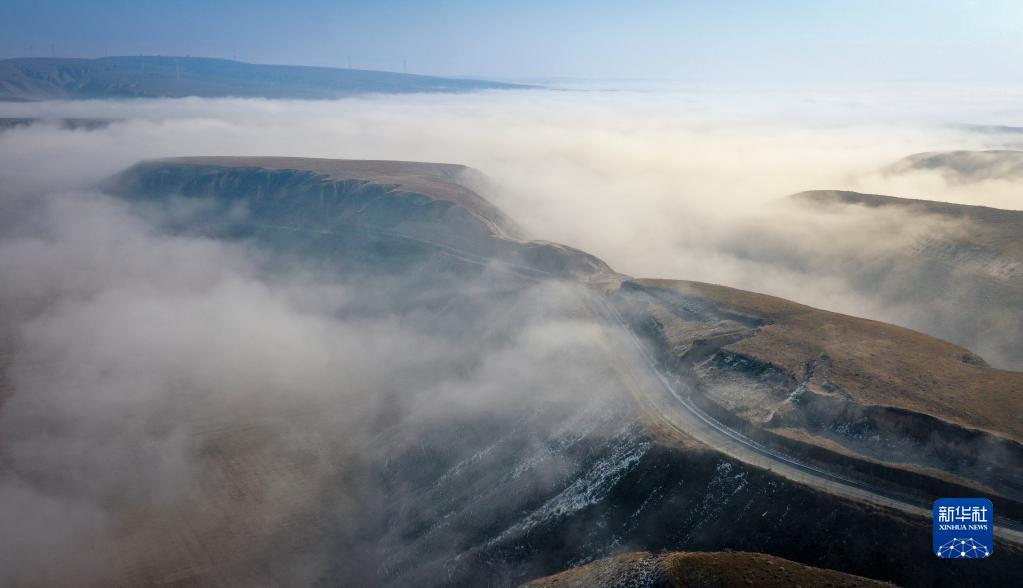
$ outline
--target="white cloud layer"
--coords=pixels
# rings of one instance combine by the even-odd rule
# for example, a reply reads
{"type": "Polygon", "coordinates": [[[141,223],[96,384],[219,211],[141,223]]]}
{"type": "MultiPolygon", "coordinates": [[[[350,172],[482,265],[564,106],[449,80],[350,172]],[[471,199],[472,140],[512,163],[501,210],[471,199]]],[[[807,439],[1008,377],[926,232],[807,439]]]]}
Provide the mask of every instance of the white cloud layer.
{"type": "MultiPolygon", "coordinates": [[[[982,94],[920,88],[893,93],[646,89],[613,92],[521,92],[434,96],[370,97],[331,102],[208,100],[1,104],[0,113],[11,116],[119,119],[105,128],[78,131],[42,124],[0,132],[0,338],[8,383],[0,418],[0,571],[0,580],[101,571],[118,546],[146,543],[124,533],[130,515],[169,504],[193,504],[193,525],[205,525],[200,504],[235,503],[201,485],[210,474],[198,439],[229,421],[259,422],[270,415],[274,456],[306,455],[311,438],[338,450],[280,478],[285,483],[300,477],[317,489],[349,454],[342,449],[385,412],[379,405],[411,386],[422,393],[408,409],[424,422],[458,413],[514,412],[525,394],[548,398],[551,388],[592,395],[604,385],[580,349],[591,342],[591,324],[543,315],[492,347],[468,350],[462,335],[438,336],[429,316],[396,317],[378,297],[385,289],[339,283],[300,266],[283,275],[265,273],[263,254],[235,244],[165,234],[93,188],[100,180],[142,159],[186,155],[264,155],[441,161],[472,165],[491,178],[484,192],[536,237],[581,247],[631,275],[705,280],[779,295],[812,305],[905,324],[965,342],[997,363],[1013,365],[1018,307],[975,308],[958,300],[956,275],[942,277],[943,296],[923,299],[905,296],[920,287],[899,271],[903,253],[924,237],[960,230],[948,221],[889,213],[808,211],[785,200],[786,195],[806,189],[839,188],[1020,209],[1019,185],[1005,180],[949,185],[938,172],[889,177],[878,170],[905,155],[920,151],[998,147],[1023,142],[1011,129],[984,132],[956,127],[960,123],[1007,125],[1023,121],[1020,91],[1005,88],[982,94]],[[361,316],[367,299],[375,302],[376,316],[361,316]],[[65,557],[63,567],[47,567],[54,553],[65,557]]],[[[286,485],[265,489],[274,514],[284,517],[306,500],[286,485]]],[[[520,308],[557,308],[565,293],[542,289],[525,293],[520,308]]],[[[496,305],[493,325],[507,319],[508,309],[496,305]]],[[[486,317],[487,338],[499,332],[486,317]]]]}
{"type": "Polygon", "coordinates": [[[319,102],[197,99],[6,104],[1,111],[12,116],[121,118],[101,131],[62,131],[53,126],[36,126],[0,134],[0,171],[11,194],[86,187],[140,159],[181,155],[278,155],[341,158],[418,160],[463,163],[481,170],[493,180],[485,193],[538,238],[566,243],[598,255],[620,271],[633,275],[703,280],[779,295],[815,306],[903,324],[969,345],[999,364],[1018,365],[980,331],[962,332],[955,323],[973,321],[988,333],[998,323],[953,315],[965,312],[940,301],[906,304],[857,281],[857,269],[938,230],[933,219],[814,214],[785,202],[786,195],[808,189],[842,189],[1016,209],[1023,208],[1018,182],[996,179],[972,184],[950,183],[937,171],[892,176],[880,170],[912,152],[1023,146],[1023,134],[1011,128],[969,128],[962,125],[1010,126],[1023,122],[1023,90],[1015,87],[963,88],[935,86],[816,88],[729,87],[691,88],[647,86],[615,91],[527,91],[453,95],[381,96],[319,102]],[[928,319],[940,306],[948,327],[929,328],[928,319]]]}

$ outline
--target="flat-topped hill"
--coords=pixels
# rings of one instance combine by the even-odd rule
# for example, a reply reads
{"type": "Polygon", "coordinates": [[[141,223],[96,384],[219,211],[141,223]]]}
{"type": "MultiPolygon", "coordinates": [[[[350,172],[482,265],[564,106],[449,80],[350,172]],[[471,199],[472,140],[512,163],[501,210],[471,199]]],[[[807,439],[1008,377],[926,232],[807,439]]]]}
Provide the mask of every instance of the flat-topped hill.
{"type": "Polygon", "coordinates": [[[521,230],[498,208],[477,193],[472,185],[482,176],[465,166],[435,163],[266,157],[194,157],[149,161],[138,164],[107,182],[106,188],[135,201],[162,202],[170,198],[202,199],[207,205],[208,218],[225,227],[237,229],[279,230],[349,239],[398,239],[405,244],[431,248],[477,263],[500,261],[536,275],[603,275],[612,273],[605,263],[594,256],[560,244],[525,239],[521,230]]]}
{"type": "Polygon", "coordinates": [[[140,164],[127,174],[156,174],[176,177],[182,180],[196,173],[206,177],[221,176],[225,173],[309,172],[331,182],[357,182],[383,187],[396,193],[418,194],[442,201],[448,201],[470,211],[502,235],[516,235],[520,232],[505,214],[466,185],[476,172],[462,165],[438,163],[376,160],[344,160],[320,158],[207,156],[164,159],[140,164]]]}

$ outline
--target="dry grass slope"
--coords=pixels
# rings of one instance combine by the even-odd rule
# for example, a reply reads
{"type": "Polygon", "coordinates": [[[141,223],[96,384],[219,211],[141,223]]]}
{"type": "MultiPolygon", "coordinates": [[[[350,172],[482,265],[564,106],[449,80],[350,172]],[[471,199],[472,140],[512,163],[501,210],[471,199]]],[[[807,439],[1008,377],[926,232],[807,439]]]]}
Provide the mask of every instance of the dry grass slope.
{"type": "Polygon", "coordinates": [[[772,588],[813,587],[855,588],[892,586],[891,584],[849,574],[808,566],[773,556],[741,552],[676,552],[657,556],[644,552],[624,554],[568,570],[564,572],[529,582],[526,586],[533,588],[556,588],[631,586],[675,588],[747,588],[751,586],[772,588]]]}
{"type": "Polygon", "coordinates": [[[723,348],[776,366],[801,379],[806,375],[807,365],[823,352],[833,359],[830,380],[850,394],[853,400],[861,404],[896,407],[929,415],[970,428],[984,430],[1023,443],[1023,373],[991,368],[969,350],[918,332],[884,323],[816,309],[774,297],[705,283],[663,280],[638,280],[641,285],[670,290],[728,307],[730,311],[764,321],[764,325],[746,337],[723,348]]]}
{"type": "MultiPolygon", "coordinates": [[[[955,234],[941,236],[932,241],[919,244],[920,253],[953,261],[962,261],[965,253],[985,253],[996,254],[1011,264],[1023,265],[1023,211],[951,203],[844,191],[817,190],[799,193],[792,197],[798,201],[825,206],[851,205],[880,209],[887,208],[907,211],[919,215],[930,215],[961,222],[955,234]]],[[[1019,267],[1019,272],[1012,272],[1012,277],[1018,277],[1023,284],[1023,267],[1019,267]]]]}

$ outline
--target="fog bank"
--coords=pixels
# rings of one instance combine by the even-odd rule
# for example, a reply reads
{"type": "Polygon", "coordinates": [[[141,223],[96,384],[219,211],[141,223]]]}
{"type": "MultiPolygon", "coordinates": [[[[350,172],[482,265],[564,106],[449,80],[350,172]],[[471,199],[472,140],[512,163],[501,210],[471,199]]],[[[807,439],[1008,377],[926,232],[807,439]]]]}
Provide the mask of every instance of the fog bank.
{"type": "Polygon", "coordinates": [[[1,105],[3,115],[120,118],[104,129],[67,131],[45,124],[0,133],[0,173],[10,194],[35,194],[86,187],[142,158],[184,155],[266,155],[439,161],[465,164],[481,170],[491,181],[480,190],[538,238],[569,244],[597,255],[629,275],[701,280],[774,294],[818,307],[903,324],[968,345],[997,364],[1020,366],[1007,349],[998,319],[972,316],[951,301],[975,296],[955,293],[956,280],[942,282],[943,295],[932,300],[901,301],[901,273],[882,271],[921,240],[952,234],[958,229],[942,219],[901,217],[896,213],[823,213],[792,205],[786,195],[809,189],[841,189],[1015,209],[1023,207],[1017,178],[992,178],[969,184],[952,181],[938,170],[890,175],[884,168],[909,154],[930,151],[1019,147],[1023,141],[1013,125],[1023,120],[1020,88],[1004,87],[969,90],[938,86],[812,88],[810,87],[637,87],[612,91],[587,90],[371,97],[319,102],[184,99],[117,102],[96,101],[1,105]],[[878,278],[892,287],[873,287],[878,278]]]}

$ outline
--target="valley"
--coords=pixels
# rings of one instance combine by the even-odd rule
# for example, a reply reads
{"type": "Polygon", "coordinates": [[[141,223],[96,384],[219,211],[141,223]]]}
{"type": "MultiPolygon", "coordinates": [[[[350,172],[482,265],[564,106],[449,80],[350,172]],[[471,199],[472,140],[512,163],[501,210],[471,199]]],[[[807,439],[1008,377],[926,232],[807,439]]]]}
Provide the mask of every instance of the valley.
{"type": "MultiPolygon", "coordinates": [[[[179,541],[222,544],[219,560],[202,566],[207,550],[127,557],[135,574],[206,581],[213,569],[227,582],[292,574],[289,556],[269,568],[253,568],[267,540],[285,551],[316,543],[317,574],[373,584],[519,582],[628,549],[653,551],[719,548],[764,552],[796,561],[905,584],[957,582],[924,557],[912,568],[882,563],[901,561],[899,550],[872,542],[867,531],[904,539],[905,550],[927,541],[926,491],[953,491],[978,472],[989,477],[982,490],[999,492],[998,564],[985,568],[991,579],[1006,578],[1023,553],[1018,526],[1007,517],[1020,497],[1013,467],[999,472],[960,458],[950,461],[913,437],[912,419],[942,419],[951,444],[971,435],[1015,455],[1013,419],[1000,421],[998,408],[1018,400],[1011,394],[974,407],[940,387],[917,388],[917,352],[955,368],[1011,380],[1019,374],[994,370],[965,350],[912,331],[818,311],[774,298],[704,284],[629,279],[583,251],[522,238],[519,227],[466,186],[469,169],[446,165],[261,158],[193,158],[142,163],[105,185],[168,230],[249,244],[271,253],[270,268],[299,258],[341,278],[392,285],[386,300],[371,288],[360,288],[359,315],[396,315],[432,330],[437,344],[451,337],[474,342],[454,363],[473,381],[495,351],[545,325],[569,325],[575,343],[534,359],[535,365],[561,365],[504,378],[522,382],[524,398],[480,412],[446,411],[428,419],[431,392],[388,393],[384,406],[358,408],[373,417],[346,431],[314,428],[297,438],[288,425],[321,401],[280,412],[218,417],[203,429],[201,467],[229,476],[208,491],[251,496],[251,502],[231,502],[239,515],[218,523],[193,509],[187,526],[158,527],[179,541]],[[242,545],[231,548],[218,538],[272,505],[272,511],[295,513],[252,529],[242,545]],[[872,358],[873,341],[897,345],[904,337],[906,357],[885,351],[885,363],[872,358]],[[919,447],[915,463],[907,463],[884,452],[890,447],[919,447]],[[835,550],[820,552],[822,539],[806,532],[818,520],[835,550]],[[283,439],[291,458],[274,457],[283,439]],[[374,566],[349,567],[351,561],[374,561],[374,566]],[[301,463],[321,464],[304,474],[301,463]],[[729,392],[738,384],[750,394],[729,392]]],[[[123,527],[130,545],[155,530],[147,517],[123,527]]],[[[127,568],[113,566],[107,580],[124,584],[127,568]]]]}

